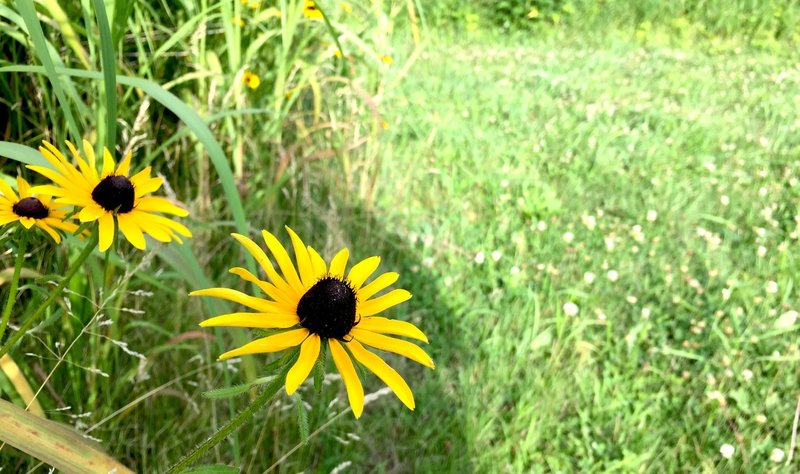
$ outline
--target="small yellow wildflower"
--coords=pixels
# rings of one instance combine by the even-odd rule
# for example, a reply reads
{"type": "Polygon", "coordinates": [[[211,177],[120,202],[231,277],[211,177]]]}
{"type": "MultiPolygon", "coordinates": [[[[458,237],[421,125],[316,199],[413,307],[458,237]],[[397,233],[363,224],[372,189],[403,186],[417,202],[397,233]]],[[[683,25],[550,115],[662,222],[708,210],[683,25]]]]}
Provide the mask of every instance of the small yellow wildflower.
{"type": "Polygon", "coordinates": [[[353,9],[351,5],[346,2],[341,2],[340,1],[339,6],[345,13],[349,14],[353,12],[353,9]]]}
{"type": "Polygon", "coordinates": [[[250,88],[254,90],[260,86],[261,80],[259,76],[255,73],[249,70],[246,70],[243,75],[242,80],[245,85],[250,88]]]}
{"type": "Polygon", "coordinates": [[[333,56],[337,58],[342,58],[343,56],[343,54],[341,50],[337,49],[333,51],[333,56]]]}
{"type": "Polygon", "coordinates": [[[232,22],[233,24],[237,24],[238,23],[240,27],[244,27],[245,26],[245,22],[244,21],[241,17],[237,16],[233,16],[232,18],[232,22]]]}
{"type": "Polygon", "coordinates": [[[319,9],[314,1],[310,0],[304,0],[303,15],[307,18],[314,20],[319,20],[323,19],[323,14],[319,9]]]}
{"type": "Polygon", "coordinates": [[[382,62],[388,65],[389,65],[393,64],[393,60],[391,56],[387,55],[382,55],[380,59],[382,62]]]}
{"type": "Polygon", "coordinates": [[[535,7],[533,7],[526,16],[530,19],[535,19],[540,17],[540,11],[535,7]]]}

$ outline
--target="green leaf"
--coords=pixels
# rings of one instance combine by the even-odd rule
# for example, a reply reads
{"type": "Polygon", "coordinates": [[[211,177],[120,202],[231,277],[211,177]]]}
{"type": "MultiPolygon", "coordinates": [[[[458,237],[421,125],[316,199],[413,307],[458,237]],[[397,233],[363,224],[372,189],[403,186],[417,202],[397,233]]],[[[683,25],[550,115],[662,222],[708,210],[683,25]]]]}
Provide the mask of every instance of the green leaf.
{"type": "Polygon", "coordinates": [[[27,146],[15,143],[0,141],[0,155],[26,164],[50,167],[51,169],[52,167],[38,150],[32,148],[27,146]]]}
{"type": "Polygon", "coordinates": [[[203,393],[203,397],[210,399],[225,399],[243,394],[250,390],[254,386],[270,382],[275,377],[262,377],[246,384],[234,385],[234,386],[210,390],[203,393]]]}
{"type": "Polygon", "coordinates": [[[77,433],[69,427],[35,415],[4,400],[0,400],[0,440],[66,473],[87,473],[85,474],[114,472],[121,474],[133,472],[117,461],[105,454],[97,444],[77,433]]]}
{"type": "Polygon", "coordinates": [[[304,406],[302,399],[298,394],[293,397],[295,400],[296,409],[298,420],[298,426],[299,432],[301,439],[303,445],[307,444],[309,437],[309,429],[308,414],[304,406]]]}

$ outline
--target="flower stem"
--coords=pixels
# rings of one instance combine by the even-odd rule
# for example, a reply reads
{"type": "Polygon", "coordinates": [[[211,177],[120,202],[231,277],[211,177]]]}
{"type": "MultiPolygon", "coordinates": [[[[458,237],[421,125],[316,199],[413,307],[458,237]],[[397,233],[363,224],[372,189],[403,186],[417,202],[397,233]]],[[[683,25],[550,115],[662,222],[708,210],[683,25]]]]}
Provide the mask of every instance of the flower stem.
{"type": "Polygon", "coordinates": [[[0,349],[0,357],[6,354],[17,341],[22,338],[30,327],[38,318],[61,293],[75,274],[81,268],[84,261],[89,257],[96,246],[98,241],[97,232],[90,239],[80,255],[71,263],[68,271],[56,288],[52,291],[48,297],[21,326],[17,332],[12,335],[4,345],[0,349]]]}
{"type": "Polygon", "coordinates": [[[18,246],[14,270],[9,289],[9,295],[1,317],[0,318],[0,342],[3,339],[4,333],[10,319],[11,312],[15,303],[17,294],[19,278],[26,248],[27,240],[24,234],[18,246]]]}
{"type": "Polygon", "coordinates": [[[223,440],[247,421],[254,416],[256,412],[272,399],[284,384],[286,376],[292,364],[288,362],[282,369],[280,373],[267,385],[262,393],[256,398],[242,411],[221,428],[208,439],[193,449],[193,451],[186,455],[176,464],[169,469],[165,474],[182,473],[185,469],[202,457],[205,453],[223,440]]]}

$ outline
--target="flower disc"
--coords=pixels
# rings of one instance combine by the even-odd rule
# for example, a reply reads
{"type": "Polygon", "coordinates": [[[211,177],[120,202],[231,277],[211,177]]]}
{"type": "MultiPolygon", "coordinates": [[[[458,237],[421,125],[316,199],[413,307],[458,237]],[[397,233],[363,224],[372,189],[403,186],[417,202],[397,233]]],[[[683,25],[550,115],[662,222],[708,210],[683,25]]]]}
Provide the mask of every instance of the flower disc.
{"type": "Polygon", "coordinates": [[[356,323],[356,293],[348,284],[340,279],[332,277],[325,277],[316,282],[300,299],[297,306],[297,314],[300,320],[300,325],[320,337],[344,340],[356,323]]]}
{"type": "Polygon", "coordinates": [[[19,216],[37,219],[43,219],[49,217],[49,210],[39,199],[32,197],[27,197],[22,199],[13,205],[12,211],[19,216]]]}
{"type": "Polygon", "coordinates": [[[104,209],[107,211],[115,211],[119,213],[125,213],[129,212],[133,209],[135,194],[134,187],[130,180],[125,176],[111,175],[101,180],[92,192],[92,199],[104,209]]]}

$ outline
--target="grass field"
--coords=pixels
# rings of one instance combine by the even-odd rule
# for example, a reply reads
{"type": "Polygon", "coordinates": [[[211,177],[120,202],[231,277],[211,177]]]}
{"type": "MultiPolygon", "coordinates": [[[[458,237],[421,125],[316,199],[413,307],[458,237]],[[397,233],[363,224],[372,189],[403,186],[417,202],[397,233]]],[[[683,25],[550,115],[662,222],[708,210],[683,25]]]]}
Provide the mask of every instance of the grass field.
{"type": "MultiPolygon", "coordinates": [[[[421,46],[414,50],[406,37],[393,39],[393,65],[383,72],[380,105],[386,129],[372,137],[366,154],[289,164],[275,194],[264,190],[258,164],[245,164],[239,189],[250,229],[266,228],[285,238],[281,226],[289,224],[328,259],[344,244],[356,259],[381,254],[383,269],[400,271],[399,285],[415,296],[389,314],[415,323],[429,336],[434,372],[394,355],[385,356],[413,388],[418,408],[409,412],[372,376],[363,377],[366,393],[378,393],[358,421],[349,413],[341,381],[332,376],[318,394],[310,383],[300,389],[312,435],[305,446],[297,429],[296,400],[283,396],[202,461],[236,466],[243,472],[734,472],[794,472],[795,416],[800,407],[797,296],[800,172],[800,73],[796,45],[776,43],[764,50],[735,39],[696,41],[639,31],[557,32],[535,36],[486,32],[423,35],[421,46]],[[735,448],[727,460],[723,444],[735,448]]],[[[98,440],[108,453],[138,472],[161,472],[246,404],[248,395],[211,401],[201,393],[263,376],[263,355],[228,364],[212,362],[233,341],[244,341],[241,330],[198,330],[196,324],[212,314],[186,291],[196,287],[191,259],[175,245],[142,254],[123,246],[109,276],[101,255],[89,261],[87,276],[72,283],[68,319],[53,318],[11,353],[39,395],[48,418],[66,423],[98,440]],[[100,293],[110,280],[116,293],[100,293]]],[[[193,146],[177,141],[173,152],[183,154],[161,170],[191,212],[192,246],[201,272],[217,284],[234,284],[226,268],[245,263],[234,240],[226,238],[236,224],[214,216],[227,202],[207,163],[192,157],[193,146]]],[[[0,453],[1,472],[47,472],[35,459],[5,446],[0,453]]],[[[233,133],[230,143],[258,143],[258,126],[249,121],[250,129],[233,133]]],[[[9,378],[0,375],[2,397],[23,404],[9,378]]],[[[47,250],[39,270],[67,255],[47,250]]],[[[12,177],[18,164],[8,161],[1,170],[12,177]]],[[[11,251],[2,266],[14,267],[11,251]]]]}

